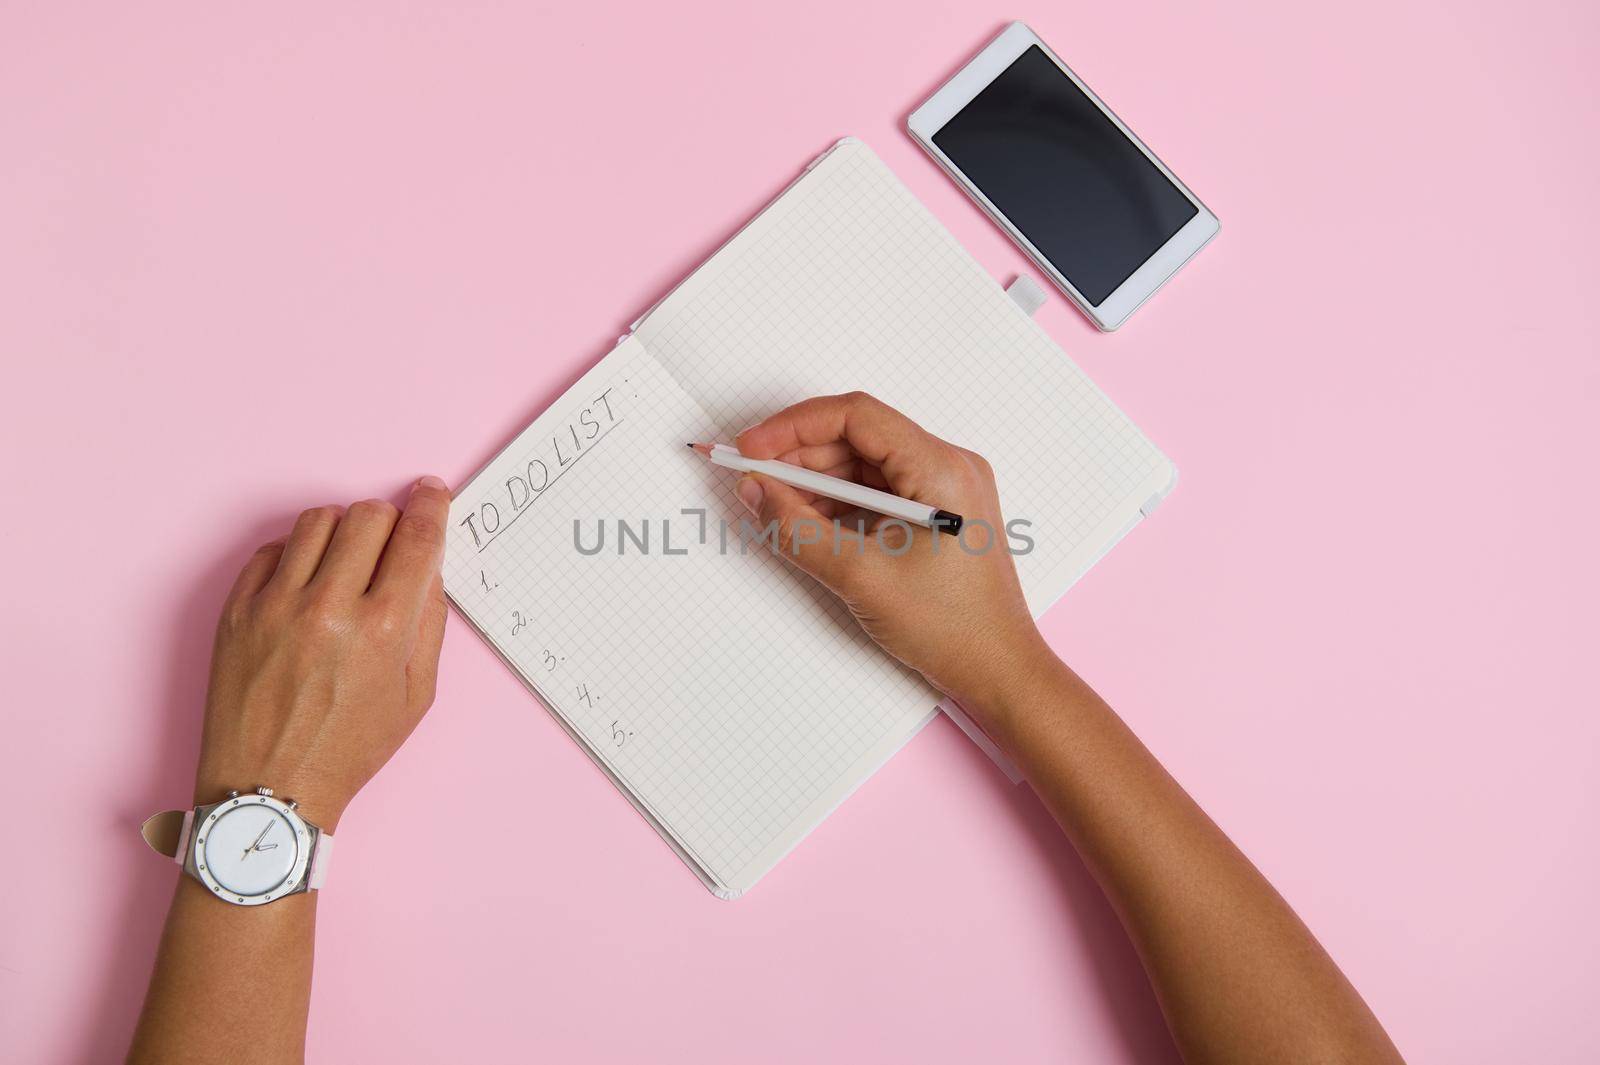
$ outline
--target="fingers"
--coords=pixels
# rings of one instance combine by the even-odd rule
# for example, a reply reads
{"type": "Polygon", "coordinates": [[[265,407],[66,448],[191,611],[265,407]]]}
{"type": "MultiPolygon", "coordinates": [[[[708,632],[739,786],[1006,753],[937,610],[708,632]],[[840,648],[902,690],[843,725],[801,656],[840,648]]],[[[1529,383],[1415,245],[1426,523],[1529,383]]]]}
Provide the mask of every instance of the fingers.
{"type": "MultiPolygon", "coordinates": [[[[876,468],[867,465],[853,455],[849,459],[834,466],[814,466],[808,467],[838,479],[864,483],[866,471],[876,472],[876,468]]],[[[830,519],[847,514],[855,509],[854,505],[796,488],[801,499],[810,504],[826,518],[830,519]]],[[[778,460],[800,465],[805,465],[788,456],[778,460]]]]}
{"type": "Polygon", "coordinates": [[[309,583],[316,573],[343,514],[343,507],[326,506],[308,509],[299,515],[287,540],[272,581],[288,588],[299,588],[309,583]]]}
{"type": "MultiPolygon", "coordinates": [[[[830,521],[850,513],[857,509],[850,504],[820,496],[810,500],[806,500],[821,516],[830,521]]],[[[809,493],[797,492],[803,499],[809,493]]]]}
{"type": "Polygon", "coordinates": [[[879,466],[895,451],[917,446],[928,435],[910,419],[866,393],[855,392],[840,395],[817,397],[803,401],[775,414],[739,435],[737,441],[741,452],[753,458],[772,458],[797,449],[846,442],[858,454],[879,466]]]}
{"type": "Polygon", "coordinates": [[[329,506],[303,511],[286,541],[273,552],[264,547],[241,574],[234,594],[254,594],[268,581],[286,588],[302,588],[314,582],[334,592],[356,596],[369,591],[395,601],[402,613],[413,619],[422,608],[441,562],[450,501],[449,491],[440,479],[429,476],[415,483],[404,515],[389,502],[372,498],[345,507],[329,506]]]}
{"type": "Polygon", "coordinates": [[[740,452],[754,458],[773,458],[790,453],[821,456],[820,462],[835,458],[837,445],[842,442],[867,463],[881,470],[882,476],[895,491],[915,497],[921,487],[940,476],[951,463],[952,446],[920,428],[914,421],[864,392],[808,399],[779,412],[737,436],[740,452]]]}
{"type": "Polygon", "coordinates": [[[438,575],[443,552],[450,505],[450,494],[443,481],[430,475],[415,482],[405,509],[394,527],[372,586],[373,596],[394,601],[399,607],[413,613],[422,610],[438,575]]]}
{"type": "Polygon", "coordinates": [[[748,474],[737,484],[736,493],[745,506],[755,514],[759,534],[770,527],[775,530],[778,552],[787,560],[837,592],[837,582],[840,576],[840,556],[835,553],[832,517],[823,513],[793,487],[759,474],[748,474]]]}
{"type": "Polygon", "coordinates": [[[365,593],[372,581],[379,559],[399,517],[398,509],[384,500],[369,499],[352,504],[338,523],[312,582],[339,595],[360,595],[365,593]]]}
{"type": "Polygon", "coordinates": [[[801,446],[775,456],[778,461],[832,474],[836,467],[852,465],[859,461],[859,457],[849,443],[841,439],[826,444],[801,446]]]}
{"type": "Polygon", "coordinates": [[[256,595],[273,578],[285,549],[286,538],[279,538],[261,546],[256,550],[240,572],[227,598],[229,604],[247,600],[256,595]]]}

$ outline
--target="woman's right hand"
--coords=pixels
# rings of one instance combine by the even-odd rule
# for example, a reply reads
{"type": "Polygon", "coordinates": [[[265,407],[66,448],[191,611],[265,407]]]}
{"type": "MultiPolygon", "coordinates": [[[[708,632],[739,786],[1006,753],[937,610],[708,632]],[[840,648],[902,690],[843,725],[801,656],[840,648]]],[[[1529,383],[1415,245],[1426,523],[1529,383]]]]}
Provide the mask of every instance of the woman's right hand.
{"type": "Polygon", "coordinates": [[[957,699],[1018,762],[1033,788],[1063,826],[1127,927],[1186,1060],[1401,1062],[1379,1022],[1293,912],[1098,695],[1051,655],[1030,618],[1008,550],[993,475],[983,458],[936,438],[884,404],[860,393],[807,400],[738,435],[739,450],[750,457],[774,458],[863,482],[987,523],[1003,537],[995,549],[968,554],[948,536],[917,528],[902,555],[903,525],[881,542],[869,531],[858,555],[854,540],[836,541],[831,520],[846,508],[755,474],[742,478],[737,489],[765,525],[777,521],[784,556],[840,596],[876,642],[957,699]]]}
{"type": "Polygon", "coordinates": [[[739,451],[750,458],[776,459],[851,480],[962,515],[966,524],[959,538],[874,515],[854,513],[848,505],[818,497],[759,474],[747,474],[738,482],[737,495],[764,528],[776,522],[781,555],[835,593],[877,644],[977,713],[994,703],[991,690],[999,679],[1037,654],[1049,655],[1024,599],[1011,556],[992,470],[981,456],[944,441],[870,395],[858,392],[810,399],[779,412],[737,435],[739,451]],[[851,524],[860,519],[864,536],[855,537],[851,524]]]}

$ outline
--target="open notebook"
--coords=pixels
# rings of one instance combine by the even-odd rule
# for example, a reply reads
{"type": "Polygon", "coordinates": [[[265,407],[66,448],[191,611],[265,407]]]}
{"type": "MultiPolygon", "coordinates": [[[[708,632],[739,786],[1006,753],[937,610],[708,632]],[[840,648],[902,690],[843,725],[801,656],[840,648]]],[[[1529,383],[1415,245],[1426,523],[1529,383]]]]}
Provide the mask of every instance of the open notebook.
{"type": "Polygon", "coordinates": [[[762,547],[741,552],[732,474],[687,451],[686,440],[722,440],[799,398],[856,389],[872,392],[947,439],[983,452],[994,464],[1008,518],[1027,518],[1035,548],[1016,560],[1030,607],[1039,614],[1162,498],[1176,479],[1173,466],[970,257],[864,144],[844,139],[813,163],[797,181],[638,322],[628,336],[470,481],[455,497],[443,579],[451,600],[709,888],[728,899],[748,889],[936,713],[938,693],[874,647],[832,597],[762,547]]]}

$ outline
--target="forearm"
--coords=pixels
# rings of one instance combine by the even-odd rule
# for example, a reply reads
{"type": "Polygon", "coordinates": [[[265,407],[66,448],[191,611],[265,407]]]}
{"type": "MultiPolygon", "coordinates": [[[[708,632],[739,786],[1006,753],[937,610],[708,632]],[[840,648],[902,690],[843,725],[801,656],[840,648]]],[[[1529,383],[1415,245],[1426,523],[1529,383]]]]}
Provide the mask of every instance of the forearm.
{"type": "Polygon", "coordinates": [[[237,907],[221,902],[190,876],[180,876],[164,929],[152,980],[128,1056],[129,1063],[243,1062],[276,1064],[302,1061],[311,980],[317,892],[290,896],[265,906],[237,907]]]}
{"type": "Polygon", "coordinates": [[[1054,655],[1040,654],[993,692],[976,697],[984,716],[1070,838],[1118,912],[1144,964],[1180,1050],[1188,1061],[1395,1061],[1399,1056],[1358,994],[1287,904],[1102,700],[1054,655]]]}

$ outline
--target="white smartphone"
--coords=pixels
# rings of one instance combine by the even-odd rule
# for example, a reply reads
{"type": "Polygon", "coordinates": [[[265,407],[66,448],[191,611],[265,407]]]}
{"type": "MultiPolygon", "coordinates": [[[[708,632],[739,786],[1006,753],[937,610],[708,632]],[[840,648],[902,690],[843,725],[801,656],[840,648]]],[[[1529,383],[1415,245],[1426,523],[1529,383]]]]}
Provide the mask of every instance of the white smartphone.
{"type": "Polygon", "coordinates": [[[1220,230],[1216,217],[1027,26],[1017,21],[1008,27],[908,118],[909,132],[1102,331],[1115,330],[1220,230]]]}

